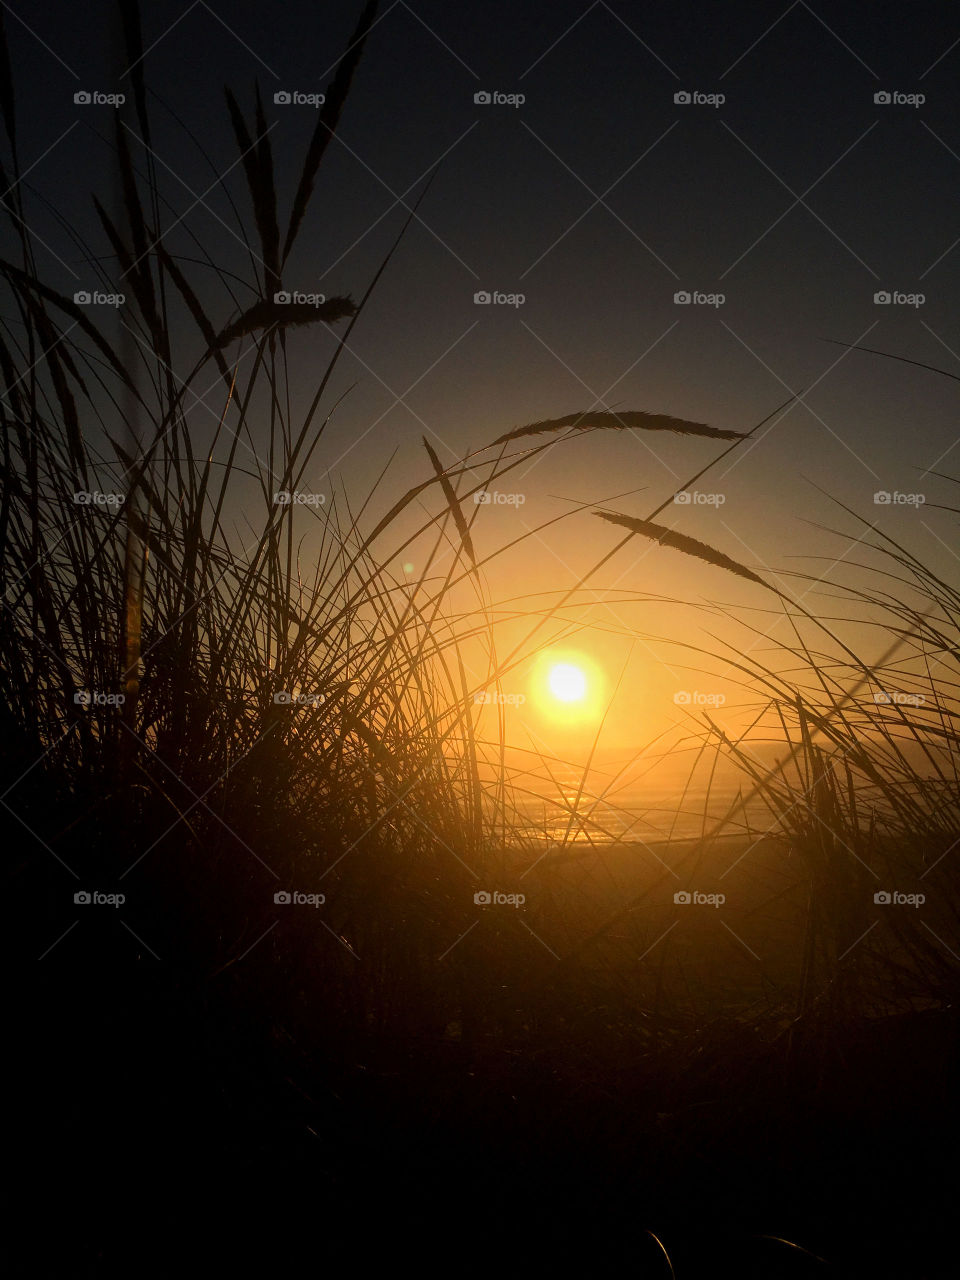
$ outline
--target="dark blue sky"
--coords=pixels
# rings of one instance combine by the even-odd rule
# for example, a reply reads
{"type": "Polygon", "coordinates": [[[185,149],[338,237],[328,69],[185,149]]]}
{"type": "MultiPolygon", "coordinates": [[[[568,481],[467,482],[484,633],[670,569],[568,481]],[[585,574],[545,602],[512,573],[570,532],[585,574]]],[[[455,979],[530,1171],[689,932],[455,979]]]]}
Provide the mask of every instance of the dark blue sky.
{"type": "MultiPolygon", "coordinates": [[[[284,278],[286,287],[359,296],[400,226],[424,176],[444,157],[430,192],[351,342],[334,391],[357,384],[337,413],[313,482],[322,487],[327,467],[360,490],[396,446],[398,485],[423,476],[425,432],[445,461],[523,422],[595,407],[655,410],[745,430],[801,386],[814,388],[757,446],[711,475],[725,507],[683,511],[682,528],[713,540],[743,560],[783,566],[793,554],[844,550],[802,522],[835,517],[811,479],[874,519],[876,490],[921,491],[932,502],[956,503],[950,485],[917,475],[927,466],[959,475],[956,384],[917,369],[827,345],[824,338],[861,342],[960,373],[960,134],[957,85],[960,12],[947,4],[788,4],[386,3],[357,75],[338,139],[328,151],[308,221],[284,278]],[[522,307],[474,305],[478,289],[524,294],[522,307]],[[679,290],[725,295],[723,306],[674,304],[679,290]],[[923,306],[874,304],[882,290],[925,295],[923,306]],[[480,90],[526,96],[522,106],[474,103],[480,90]],[[678,91],[726,96],[721,106],[675,103],[678,91]],[[874,102],[878,92],[925,95],[923,106],[874,102]]],[[[176,216],[194,206],[186,222],[243,274],[244,252],[229,204],[211,182],[237,159],[222,94],[228,82],[248,109],[257,78],[265,95],[282,187],[292,188],[313,123],[313,107],[273,106],[274,91],[322,92],[354,26],[360,5],[158,2],[144,7],[145,70],[152,90],[156,149],[176,216]],[[162,106],[172,107],[207,152],[206,162],[162,106]]],[[[111,191],[110,107],[75,107],[76,89],[117,90],[110,5],[28,7],[13,0],[6,18],[20,97],[21,151],[37,230],[51,250],[40,264],[63,289],[88,272],[40,196],[106,253],[88,196],[111,191]]],[[[648,489],[619,508],[643,515],[712,454],[708,444],[626,434],[576,442],[539,463],[527,481],[526,520],[561,509],[550,493],[594,500],[636,486],[648,489]]],[[[893,529],[917,538],[938,561],[951,564],[954,516],[910,506],[881,513],[893,529]]],[[[610,532],[584,519],[563,561],[606,546],[610,532]]],[[[289,348],[318,372],[329,347],[314,334],[298,334],[289,348]]],[[[240,170],[227,179],[248,228],[252,223],[240,170]]],[[[233,303],[215,290],[205,296],[225,324],[233,303]]],[[[169,243],[189,252],[178,230],[169,243]]]]}

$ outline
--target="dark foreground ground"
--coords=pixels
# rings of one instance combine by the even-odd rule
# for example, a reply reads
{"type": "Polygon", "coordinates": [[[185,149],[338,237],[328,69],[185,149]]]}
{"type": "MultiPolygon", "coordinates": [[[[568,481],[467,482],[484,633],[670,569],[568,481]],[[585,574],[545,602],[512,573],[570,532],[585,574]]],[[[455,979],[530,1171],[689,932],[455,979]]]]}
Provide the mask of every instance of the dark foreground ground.
{"type": "Polygon", "coordinates": [[[37,933],[53,925],[33,914],[30,902],[8,903],[7,923],[18,960],[7,1015],[14,1075],[7,1094],[13,1197],[10,1274],[33,1276],[291,1275],[413,1266],[419,1274],[573,1271],[664,1278],[672,1274],[649,1231],[664,1241],[679,1280],[707,1277],[946,1277],[958,1274],[955,1243],[958,1023],[950,1009],[897,1018],[878,1031],[858,1024],[788,1036],[742,1018],[715,1016],[692,1037],[642,1036],[643,1015],[578,997],[578,1010],[548,1015],[486,1025],[472,1038],[453,1030],[400,1035],[376,1026],[362,1033],[324,997],[325,972],[301,975],[299,1028],[265,1005],[249,961],[203,982],[181,965],[159,962],[121,928],[79,928],[38,963],[37,933]],[[816,1259],[763,1236],[798,1242],[816,1259]]]}

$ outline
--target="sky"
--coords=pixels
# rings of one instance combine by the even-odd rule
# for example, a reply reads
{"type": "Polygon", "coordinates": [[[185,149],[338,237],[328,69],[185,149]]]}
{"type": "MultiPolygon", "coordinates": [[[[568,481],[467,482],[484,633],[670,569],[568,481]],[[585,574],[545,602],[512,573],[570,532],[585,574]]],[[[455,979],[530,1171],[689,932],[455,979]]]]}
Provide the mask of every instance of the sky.
{"type": "MultiPolygon", "coordinates": [[[[839,580],[865,531],[834,499],[907,542],[943,572],[956,572],[956,517],[933,504],[956,505],[955,486],[929,472],[960,475],[957,383],[915,367],[833,344],[863,344],[960,375],[960,111],[960,11],[944,3],[527,3],[382,3],[284,287],[361,296],[432,172],[432,183],[352,338],[330,394],[344,392],[309,483],[362,494],[395,452],[383,501],[428,474],[423,435],[446,463],[523,423],[590,409],[647,410],[746,432],[793,395],[799,398],[696,487],[702,498],[668,508],[661,520],[773,575],[802,570],[839,580]],[[909,498],[878,505],[875,493],[909,498]]],[[[243,220],[252,225],[223,96],[228,83],[249,113],[256,81],[263,91],[282,192],[294,186],[317,108],[273,101],[275,93],[322,94],[355,26],[360,4],[155,1],[142,19],[157,161],[168,182],[170,242],[188,253],[187,224],[244,269],[242,234],[215,177],[224,173],[243,220]]],[[[111,46],[112,6],[30,5],[14,0],[3,7],[20,102],[20,146],[33,228],[47,248],[39,265],[64,292],[83,287],[90,274],[58,217],[107,253],[89,195],[112,191],[111,105],[75,104],[77,90],[116,93],[129,83],[111,46]]],[[[474,533],[483,550],[582,502],[645,517],[723,447],[708,441],[624,431],[574,439],[512,473],[507,488],[524,500],[489,506],[474,533]]],[[[585,511],[530,542],[522,558],[490,572],[493,596],[564,587],[615,543],[616,533],[585,511]]],[[[761,606],[754,589],[676,554],[634,543],[604,579],[620,588],[761,606]]],[[[671,624],[693,638],[704,629],[690,614],[616,609],[597,620],[622,631],[671,624]]],[[[330,346],[312,332],[292,335],[307,403],[330,346]]],[[[595,641],[614,666],[630,640],[595,641]]],[[[226,324],[232,300],[210,293],[226,324]]]]}

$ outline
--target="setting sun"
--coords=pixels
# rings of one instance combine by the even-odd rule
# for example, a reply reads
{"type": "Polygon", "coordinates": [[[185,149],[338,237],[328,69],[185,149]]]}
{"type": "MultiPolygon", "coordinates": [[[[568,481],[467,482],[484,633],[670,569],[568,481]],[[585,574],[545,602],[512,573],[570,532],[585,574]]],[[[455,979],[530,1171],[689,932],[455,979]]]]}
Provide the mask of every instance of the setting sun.
{"type": "Polygon", "coordinates": [[[587,682],[585,674],[579,667],[569,663],[558,663],[551,668],[548,679],[549,687],[555,698],[565,703],[579,702],[585,697],[587,690],[587,682]]]}
{"type": "Polygon", "coordinates": [[[606,681],[600,665],[582,650],[551,648],[541,653],[533,664],[528,687],[529,697],[528,706],[556,728],[578,729],[594,722],[602,716],[606,681]]]}

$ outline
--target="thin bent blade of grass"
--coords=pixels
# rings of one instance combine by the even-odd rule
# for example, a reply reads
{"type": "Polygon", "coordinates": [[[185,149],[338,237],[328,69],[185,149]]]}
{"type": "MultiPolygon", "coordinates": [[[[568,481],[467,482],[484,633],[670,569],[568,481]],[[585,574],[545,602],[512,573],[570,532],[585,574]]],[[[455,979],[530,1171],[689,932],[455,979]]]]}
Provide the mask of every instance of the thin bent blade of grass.
{"type": "Polygon", "coordinates": [[[426,438],[422,436],[422,442],[438,478],[463,546],[473,565],[476,566],[476,557],[469,529],[464,519],[461,507],[456,495],[443,467],[436,453],[426,438]]]}

